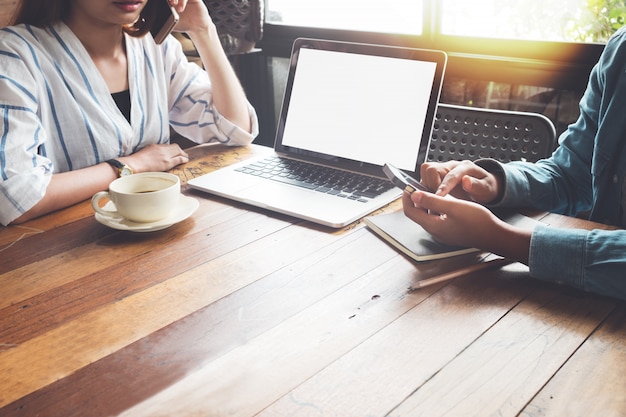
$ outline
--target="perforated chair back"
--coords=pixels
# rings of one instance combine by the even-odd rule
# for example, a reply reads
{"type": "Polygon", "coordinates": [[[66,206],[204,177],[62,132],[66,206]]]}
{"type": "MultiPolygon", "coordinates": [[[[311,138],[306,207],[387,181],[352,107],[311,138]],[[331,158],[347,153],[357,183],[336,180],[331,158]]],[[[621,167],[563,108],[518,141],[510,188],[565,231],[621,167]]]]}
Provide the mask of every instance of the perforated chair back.
{"type": "Polygon", "coordinates": [[[265,4],[265,0],[204,0],[209,12],[218,32],[222,46],[228,55],[242,54],[251,51],[257,42],[262,39],[263,33],[265,4]]]}
{"type": "Polygon", "coordinates": [[[556,132],[553,123],[546,116],[536,113],[505,111],[443,104],[439,104],[426,160],[441,162],[451,160],[475,160],[481,158],[492,158],[502,162],[520,160],[533,162],[551,155],[556,141],[556,132]]]}

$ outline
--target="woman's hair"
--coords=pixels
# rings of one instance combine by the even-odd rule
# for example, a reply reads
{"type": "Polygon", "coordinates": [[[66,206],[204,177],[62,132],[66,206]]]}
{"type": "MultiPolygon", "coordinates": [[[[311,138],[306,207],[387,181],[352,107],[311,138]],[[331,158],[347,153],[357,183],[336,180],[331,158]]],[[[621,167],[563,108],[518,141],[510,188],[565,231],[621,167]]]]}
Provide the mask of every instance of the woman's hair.
{"type": "MultiPolygon", "coordinates": [[[[21,0],[13,19],[12,24],[28,24],[39,27],[44,27],[51,24],[67,19],[71,11],[71,0],[21,0]]],[[[149,1],[142,11],[138,20],[131,26],[125,26],[123,30],[130,35],[140,37],[147,33],[151,28],[156,18],[156,1],[149,1]]]]}

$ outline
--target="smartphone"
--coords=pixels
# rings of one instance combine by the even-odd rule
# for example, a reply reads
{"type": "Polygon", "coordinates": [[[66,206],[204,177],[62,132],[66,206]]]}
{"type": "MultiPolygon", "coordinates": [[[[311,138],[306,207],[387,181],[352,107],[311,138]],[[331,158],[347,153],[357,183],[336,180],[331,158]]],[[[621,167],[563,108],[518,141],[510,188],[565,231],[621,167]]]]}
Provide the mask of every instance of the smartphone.
{"type": "Polygon", "coordinates": [[[414,178],[408,175],[396,167],[388,163],[383,166],[383,170],[386,175],[393,184],[406,192],[411,193],[417,190],[433,193],[434,191],[428,188],[420,182],[414,178]]]}
{"type": "Polygon", "coordinates": [[[168,0],[151,0],[159,2],[159,6],[157,8],[155,21],[152,26],[151,33],[156,43],[160,45],[172,31],[178,22],[180,17],[174,7],[170,5],[168,0]]]}

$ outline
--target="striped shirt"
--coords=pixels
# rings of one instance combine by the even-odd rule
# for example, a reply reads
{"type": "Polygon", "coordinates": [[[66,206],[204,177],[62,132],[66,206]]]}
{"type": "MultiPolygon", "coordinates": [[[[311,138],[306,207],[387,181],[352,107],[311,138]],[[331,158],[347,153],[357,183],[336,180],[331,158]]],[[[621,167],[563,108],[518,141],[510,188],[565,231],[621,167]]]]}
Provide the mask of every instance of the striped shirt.
{"type": "Polygon", "coordinates": [[[58,23],[45,29],[21,25],[0,29],[0,223],[6,225],[34,206],[43,196],[52,174],[91,166],[115,157],[131,154],[149,144],[169,142],[170,127],[182,135],[198,143],[215,141],[235,145],[249,144],[258,132],[258,123],[254,109],[248,104],[253,130],[252,134],[241,129],[220,115],[213,106],[211,85],[207,74],[198,65],[188,62],[178,41],[171,36],[161,45],[156,45],[150,36],[136,38],[125,35],[128,64],[128,77],[131,100],[131,124],[122,114],[111,95],[106,83],[80,41],[64,23],[58,23]]]}

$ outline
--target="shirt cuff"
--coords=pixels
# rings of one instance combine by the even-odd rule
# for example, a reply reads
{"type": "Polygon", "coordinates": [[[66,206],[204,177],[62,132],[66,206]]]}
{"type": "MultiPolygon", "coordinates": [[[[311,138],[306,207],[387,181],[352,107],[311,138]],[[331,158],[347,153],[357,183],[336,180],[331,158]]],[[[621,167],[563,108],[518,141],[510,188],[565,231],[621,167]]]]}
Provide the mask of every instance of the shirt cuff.
{"type": "Polygon", "coordinates": [[[503,164],[493,159],[477,159],[475,164],[489,172],[502,174],[502,183],[503,189],[499,191],[498,199],[486,206],[494,208],[507,207],[525,207],[529,206],[528,198],[530,198],[529,186],[524,169],[528,164],[524,162],[514,161],[503,164]]]}
{"type": "Polygon", "coordinates": [[[584,254],[588,231],[577,229],[562,229],[543,226],[537,226],[531,237],[529,256],[529,267],[531,276],[538,279],[567,285],[584,290],[583,274],[584,254]]]}
{"type": "Polygon", "coordinates": [[[0,182],[0,206],[2,209],[0,212],[0,224],[6,226],[29,210],[39,202],[43,197],[52,177],[51,172],[43,165],[32,170],[23,172],[17,175],[11,176],[6,180],[0,182]]]}
{"type": "Polygon", "coordinates": [[[259,124],[257,115],[254,109],[250,103],[248,103],[248,111],[250,116],[251,132],[245,131],[217,112],[217,109],[213,108],[215,114],[219,115],[216,119],[216,124],[219,130],[226,133],[228,140],[227,145],[234,146],[248,145],[255,139],[259,132],[259,124]]]}

